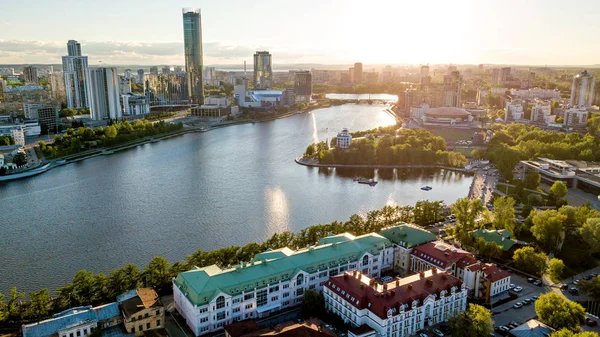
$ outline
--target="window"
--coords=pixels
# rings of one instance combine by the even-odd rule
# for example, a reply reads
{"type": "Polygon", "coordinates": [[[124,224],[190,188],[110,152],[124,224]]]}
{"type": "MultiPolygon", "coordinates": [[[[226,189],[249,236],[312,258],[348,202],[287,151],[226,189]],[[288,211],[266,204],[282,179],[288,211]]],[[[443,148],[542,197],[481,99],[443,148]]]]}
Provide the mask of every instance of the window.
{"type": "Polygon", "coordinates": [[[156,316],[160,315],[160,309],[157,309],[155,315],[158,315],[156,316]]]}
{"type": "Polygon", "coordinates": [[[254,306],[253,305],[251,302],[249,305],[248,303],[245,307],[245,309],[250,309],[254,306]]]}
{"type": "Polygon", "coordinates": [[[323,271],[325,272],[320,272],[319,274],[319,278],[322,278],[327,277],[328,274],[327,271],[323,271]]]}
{"type": "Polygon", "coordinates": [[[301,274],[300,273],[297,277],[296,284],[298,286],[302,285],[304,280],[304,276],[301,274]]]}
{"type": "Polygon", "coordinates": [[[241,298],[234,298],[232,302],[234,304],[239,303],[241,300],[241,298]]]}
{"type": "Polygon", "coordinates": [[[240,312],[241,308],[239,307],[235,307],[237,308],[233,308],[232,311],[233,313],[237,313],[240,312]]]}
{"type": "Polygon", "coordinates": [[[204,317],[200,318],[200,323],[204,323],[208,321],[208,317],[204,317]]]}
{"type": "MultiPolygon", "coordinates": [[[[132,326],[131,331],[132,334],[135,333],[135,327],[133,327],[132,326]]],[[[73,337],[73,334],[71,334],[71,337],[73,337]]]]}
{"type": "Polygon", "coordinates": [[[309,289],[314,289],[317,287],[315,285],[311,285],[310,284],[309,289]]]}
{"type": "Polygon", "coordinates": [[[78,330],[76,333],[76,336],[79,336],[77,337],[81,336],[81,331],[78,330]]]}
{"type": "Polygon", "coordinates": [[[317,276],[310,276],[309,281],[314,281],[316,277],[317,276]]]}
{"type": "Polygon", "coordinates": [[[199,313],[204,313],[208,311],[208,308],[206,307],[202,308],[200,308],[199,311],[199,313]]]}
{"type": "Polygon", "coordinates": [[[161,321],[159,320],[156,321],[156,325],[158,328],[161,324],[161,321]]]}
{"type": "Polygon", "coordinates": [[[88,334],[88,331],[86,327],[83,331],[83,334],[86,335],[88,334]]]}
{"type": "Polygon", "coordinates": [[[257,292],[257,307],[259,307],[263,306],[267,304],[267,291],[268,290],[264,289],[257,292]]]}
{"type": "Polygon", "coordinates": [[[297,296],[302,296],[304,291],[304,289],[302,288],[298,289],[297,288],[296,295],[297,296]]]}
{"type": "Polygon", "coordinates": [[[224,296],[219,296],[216,301],[216,308],[217,310],[225,307],[225,300],[224,296]]]}
{"type": "Polygon", "coordinates": [[[365,266],[363,265],[368,265],[369,263],[369,259],[368,255],[365,255],[362,260],[362,265],[365,266]]]}
{"type": "Polygon", "coordinates": [[[289,284],[285,284],[281,287],[284,289],[288,289],[289,288],[289,284]]]}
{"type": "Polygon", "coordinates": [[[278,296],[275,296],[271,297],[271,299],[272,303],[273,301],[277,301],[278,300],[278,296]]]}
{"type": "Polygon", "coordinates": [[[221,320],[225,319],[226,315],[226,312],[224,311],[217,313],[216,318],[216,320],[221,320]]]}
{"type": "Polygon", "coordinates": [[[244,297],[244,301],[254,298],[254,293],[248,293],[250,294],[245,294],[244,297]]]}
{"type": "Polygon", "coordinates": [[[142,315],[139,315],[138,318],[138,320],[141,320],[142,319],[142,315]]]}
{"type": "Polygon", "coordinates": [[[149,317],[149,313],[145,313],[144,318],[148,318],[149,317]]]}
{"type": "Polygon", "coordinates": [[[286,293],[282,293],[282,298],[283,298],[289,297],[289,292],[284,292],[286,293]]]}
{"type": "Polygon", "coordinates": [[[150,329],[151,325],[149,322],[147,323],[146,324],[146,329],[150,329]]]}
{"type": "Polygon", "coordinates": [[[279,291],[279,286],[274,286],[269,289],[269,293],[279,291]]]}
{"type": "Polygon", "coordinates": [[[141,325],[139,325],[138,329],[139,331],[143,331],[143,326],[141,325]]]}

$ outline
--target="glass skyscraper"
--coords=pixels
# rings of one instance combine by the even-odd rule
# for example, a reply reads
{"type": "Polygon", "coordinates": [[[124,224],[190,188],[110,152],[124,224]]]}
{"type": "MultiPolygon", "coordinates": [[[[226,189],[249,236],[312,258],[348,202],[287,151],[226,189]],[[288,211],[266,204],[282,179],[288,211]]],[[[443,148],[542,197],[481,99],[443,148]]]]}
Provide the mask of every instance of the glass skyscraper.
{"type": "Polygon", "coordinates": [[[190,8],[183,8],[184,41],[186,74],[187,75],[189,103],[194,104],[204,104],[203,80],[203,63],[202,44],[201,21],[201,16],[200,9],[190,8]]]}
{"type": "Polygon", "coordinates": [[[272,61],[271,54],[267,51],[257,51],[254,55],[254,89],[263,90],[271,90],[272,86],[273,79],[272,66],[272,61]]]}

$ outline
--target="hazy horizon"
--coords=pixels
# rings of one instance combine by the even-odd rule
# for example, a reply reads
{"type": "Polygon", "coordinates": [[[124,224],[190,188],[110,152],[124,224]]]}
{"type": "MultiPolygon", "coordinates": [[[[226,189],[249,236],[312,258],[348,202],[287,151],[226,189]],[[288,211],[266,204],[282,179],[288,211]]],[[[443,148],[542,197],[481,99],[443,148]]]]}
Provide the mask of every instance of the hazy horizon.
{"type": "Polygon", "coordinates": [[[245,60],[250,65],[255,50],[270,50],[274,64],[308,64],[339,65],[360,62],[370,65],[401,64],[481,64],[547,66],[582,66],[597,65],[600,46],[592,42],[600,29],[600,3],[593,0],[573,0],[566,5],[562,0],[501,0],[479,1],[475,0],[406,2],[402,1],[323,0],[288,1],[254,0],[251,7],[244,0],[230,0],[205,2],[146,0],[88,2],[68,0],[53,1],[31,0],[22,3],[6,2],[0,5],[0,12],[8,14],[0,18],[0,30],[11,34],[0,34],[0,64],[59,64],[66,53],[66,43],[70,38],[82,43],[82,53],[88,56],[90,65],[134,65],[183,64],[182,7],[199,6],[202,12],[204,64],[211,65],[242,65],[245,60]]]}

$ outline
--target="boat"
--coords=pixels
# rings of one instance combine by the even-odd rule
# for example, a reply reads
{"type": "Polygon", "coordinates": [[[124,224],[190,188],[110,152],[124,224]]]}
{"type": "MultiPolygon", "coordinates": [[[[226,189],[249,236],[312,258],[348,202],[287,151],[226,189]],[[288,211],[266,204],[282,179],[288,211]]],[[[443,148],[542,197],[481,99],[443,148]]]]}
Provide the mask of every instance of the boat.
{"type": "Polygon", "coordinates": [[[357,180],[359,184],[367,184],[371,186],[375,186],[378,182],[372,179],[362,178],[360,178],[357,180]]]}
{"type": "Polygon", "coordinates": [[[432,187],[428,186],[424,186],[420,188],[422,189],[420,190],[428,191],[432,190],[432,187]]]}

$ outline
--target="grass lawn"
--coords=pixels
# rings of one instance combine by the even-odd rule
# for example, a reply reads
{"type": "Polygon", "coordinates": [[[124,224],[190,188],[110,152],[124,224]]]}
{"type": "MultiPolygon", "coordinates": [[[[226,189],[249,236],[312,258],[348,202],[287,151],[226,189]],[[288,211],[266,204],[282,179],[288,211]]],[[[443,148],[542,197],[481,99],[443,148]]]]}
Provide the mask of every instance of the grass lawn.
{"type": "Polygon", "coordinates": [[[473,136],[474,130],[451,129],[427,129],[435,135],[439,136],[447,140],[471,140],[473,136]]]}

